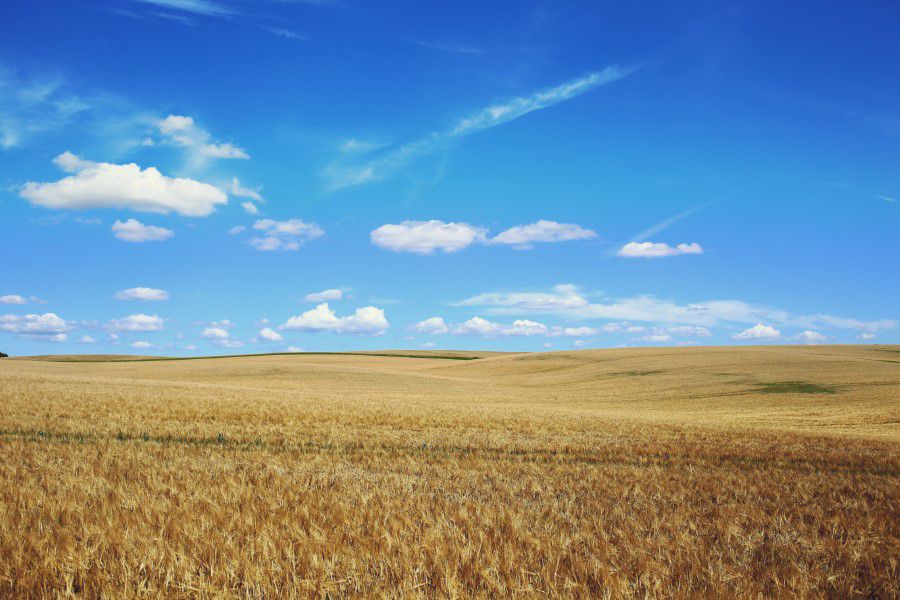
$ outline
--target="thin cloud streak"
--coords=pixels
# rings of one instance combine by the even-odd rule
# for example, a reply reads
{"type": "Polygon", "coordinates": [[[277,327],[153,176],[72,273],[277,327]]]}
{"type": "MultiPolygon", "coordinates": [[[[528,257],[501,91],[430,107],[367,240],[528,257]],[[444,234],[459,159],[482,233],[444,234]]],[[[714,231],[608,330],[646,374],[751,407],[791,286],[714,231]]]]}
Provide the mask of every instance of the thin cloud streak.
{"type": "Polygon", "coordinates": [[[326,187],[329,192],[383,180],[395,174],[415,159],[444,149],[453,141],[477,132],[510,122],[530,113],[549,107],[587,92],[598,87],[623,79],[637,70],[640,66],[622,67],[613,65],[583,77],[526,96],[514,98],[504,103],[493,105],[475,112],[459,121],[448,130],[433,132],[419,140],[402,145],[369,162],[354,166],[332,164],[324,173],[329,182],[326,187]]]}
{"type": "Polygon", "coordinates": [[[211,0],[136,0],[134,1],[157,6],[201,15],[215,17],[228,17],[236,15],[237,11],[227,5],[211,0]]]}
{"type": "Polygon", "coordinates": [[[641,232],[632,238],[629,242],[643,242],[648,238],[667,229],[681,220],[712,204],[712,202],[707,202],[684,211],[673,216],[641,232]]]}

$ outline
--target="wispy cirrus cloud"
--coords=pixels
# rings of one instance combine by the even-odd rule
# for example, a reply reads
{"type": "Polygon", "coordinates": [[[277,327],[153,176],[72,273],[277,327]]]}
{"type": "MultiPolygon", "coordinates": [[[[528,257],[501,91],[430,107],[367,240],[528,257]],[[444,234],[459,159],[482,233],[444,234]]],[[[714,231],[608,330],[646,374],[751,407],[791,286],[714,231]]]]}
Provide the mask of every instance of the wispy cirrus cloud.
{"type": "Polygon", "coordinates": [[[648,295],[590,301],[574,285],[560,285],[547,292],[492,292],[481,294],[456,302],[454,306],[483,307],[488,314],[509,315],[553,314],[572,319],[592,319],[706,327],[728,324],[747,324],[770,323],[813,330],[823,328],[847,329],[868,332],[876,332],[896,328],[897,322],[892,319],[868,321],[819,313],[811,314],[794,314],[786,310],[758,305],[739,300],[712,300],[682,304],[648,295]]]}
{"type": "Polygon", "coordinates": [[[412,39],[410,42],[421,47],[448,53],[470,55],[478,55],[485,54],[483,50],[479,48],[465,44],[438,42],[429,41],[417,39],[412,39]]]}
{"type": "Polygon", "coordinates": [[[416,159],[444,149],[452,142],[477,132],[501,125],[583,94],[598,87],[609,84],[624,78],[636,71],[638,67],[623,67],[614,65],[562,84],[480,109],[459,120],[449,129],[433,132],[415,141],[409,142],[386,152],[368,162],[349,165],[340,162],[330,165],[324,172],[327,181],[326,188],[331,191],[373,183],[391,177],[416,159]]]}
{"type": "Polygon", "coordinates": [[[227,4],[212,0],[133,0],[133,1],[144,4],[154,5],[158,7],[175,10],[211,17],[230,17],[238,14],[238,10],[227,4]]]}

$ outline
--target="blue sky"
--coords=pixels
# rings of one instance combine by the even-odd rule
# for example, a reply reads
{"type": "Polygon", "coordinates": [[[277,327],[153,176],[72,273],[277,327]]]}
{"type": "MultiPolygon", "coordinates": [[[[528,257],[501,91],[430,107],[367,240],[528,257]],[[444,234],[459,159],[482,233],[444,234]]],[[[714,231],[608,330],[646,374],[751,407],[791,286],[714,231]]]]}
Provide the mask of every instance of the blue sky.
{"type": "Polygon", "coordinates": [[[13,0],[4,4],[0,33],[0,349],[11,354],[82,353],[205,354],[393,348],[540,350],[626,346],[899,342],[900,214],[900,14],[895,3],[659,2],[362,3],[351,0],[114,0],[91,2],[13,0]]]}

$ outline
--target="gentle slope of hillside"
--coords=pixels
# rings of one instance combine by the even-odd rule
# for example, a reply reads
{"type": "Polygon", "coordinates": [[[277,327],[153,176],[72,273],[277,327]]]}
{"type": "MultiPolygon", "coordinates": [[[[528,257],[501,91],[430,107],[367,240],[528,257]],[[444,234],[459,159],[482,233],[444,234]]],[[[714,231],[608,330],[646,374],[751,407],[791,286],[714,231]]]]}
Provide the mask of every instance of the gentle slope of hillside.
{"type": "Polygon", "coordinates": [[[408,352],[270,355],[188,360],[78,362],[0,360],[0,576],[0,596],[53,595],[61,590],[84,595],[374,597],[397,594],[414,597],[779,597],[896,596],[900,530],[896,516],[900,464],[900,348],[881,346],[632,349],[497,355],[465,360],[399,356],[408,352]]]}

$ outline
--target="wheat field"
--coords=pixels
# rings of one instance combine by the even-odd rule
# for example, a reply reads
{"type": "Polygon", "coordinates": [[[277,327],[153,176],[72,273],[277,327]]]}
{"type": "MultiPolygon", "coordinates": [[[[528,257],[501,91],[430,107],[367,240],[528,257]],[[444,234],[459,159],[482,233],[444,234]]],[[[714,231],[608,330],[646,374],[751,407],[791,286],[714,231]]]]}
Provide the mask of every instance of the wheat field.
{"type": "Polygon", "coordinates": [[[356,597],[805,598],[898,598],[900,546],[900,346],[778,347],[633,349],[523,354],[424,352],[283,355],[147,361],[124,357],[38,357],[0,360],[0,595],[15,597],[356,597]]]}

